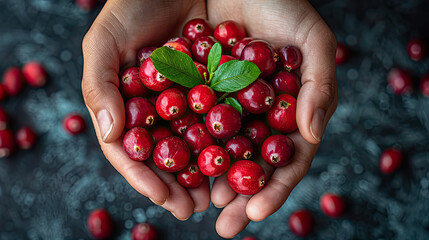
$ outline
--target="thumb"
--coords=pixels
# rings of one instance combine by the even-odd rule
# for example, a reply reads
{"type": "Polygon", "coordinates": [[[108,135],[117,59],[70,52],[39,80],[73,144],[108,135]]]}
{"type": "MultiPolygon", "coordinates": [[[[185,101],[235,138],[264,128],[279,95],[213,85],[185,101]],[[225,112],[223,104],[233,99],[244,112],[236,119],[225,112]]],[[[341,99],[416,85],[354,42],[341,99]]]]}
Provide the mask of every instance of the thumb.
{"type": "Polygon", "coordinates": [[[116,44],[115,38],[104,28],[94,24],[85,36],[82,45],[84,61],[84,65],[82,85],[82,91],[85,103],[93,118],[94,127],[98,128],[99,138],[104,142],[112,142],[119,138],[124,128],[125,120],[125,116],[124,103],[118,88],[119,82],[118,74],[119,72],[119,55],[116,44]]]}

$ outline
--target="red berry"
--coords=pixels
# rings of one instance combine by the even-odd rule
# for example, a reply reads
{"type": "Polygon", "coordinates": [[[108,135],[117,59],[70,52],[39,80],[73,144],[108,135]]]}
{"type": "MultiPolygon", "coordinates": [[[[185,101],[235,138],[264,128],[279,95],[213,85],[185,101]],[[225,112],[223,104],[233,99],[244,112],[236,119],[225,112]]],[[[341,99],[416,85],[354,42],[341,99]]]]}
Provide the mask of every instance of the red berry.
{"type": "Polygon", "coordinates": [[[91,11],[91,10],[95,9],[98,3],[98,0],[75,0],[76,5],[83,10],[87,11],[91,11]]]}
{"type": "Polygon", "coordinates": [[[384,151],[381,156],[379,162],[380,169],[383,174],[391,174],[398,170],[402,163],[403,159],[403,155],[401,151],[397,149],[393,148],[389,148],[384,151]]]}
{"type": "Polygon", "coordinates": [[[235,44],[246,36],[245,30],[244,29],[241,25],[236,22],[229,20],[221,23],[215,28],[214,33],[214,37],[221,43],[222,47],[225,51],[230,51],[235,44]]]}
{"type": "Polygon", "coordinates": [[[196,123],[189,127],[185,133],[183,137],[183,138],[187,143],[194,157],[198,157],[198,156],[201,152],[203,150],[207,147],[216,143],[216,141],[211,135],[208,131],[204,123],[196,123]]]}
{"type": "Polygon", "coordinates": [[[300,79],[299,78],[295,73],[282,70],[275,74],[271,80],[270,83],[275,91],[276,95],[286,94],[290,94],[296,98],[298,95],[301,85],[300,79]]]}
{"type": "Polygon", "coordinates": [[[218,139],[226,139],[230,138],[238,133],[241,127],[241,121],[240,114],[235,108],[230,105],[226,104],[219,104],[211,108],[206,117],[206,126],[208,130],[212,136],[218,139]]]}
{"type": "Polygon", "coordinates": [[[0,158],[8,157],[9,156],[14,152],[15,148],[15,141],[13,132],[9,129],[3,129],[5,130],[0,130],[0,158]]]}
{"type": "Polygon", "coordinates": [[[182,170],[189,163],[190,157],[190,151],[185,141],[178,137],[173,136],[167,137],[162,139],[157,143],[153,152],[153,158],[154,162],[158,168],[164,171],[169,172],[176,172],[182,170]]]}
{"type": "Polygon", "coordinates": [[[139,76],[139,68],[135,67],[131,67],[131,68],[126,69],[122,74],[120,78],[120,84],[119,88],[123,97],[127,98],[138,97],[145,97],[149,95],[150,95],[151,91],[147,88],[144,85],[141,80],[139,76]]]}
{"type": "Polygon", "coordinates": [[[154,140],[155,145],[159,140],[160,140],[167,137],[172,136],[173,136],[173,132],[167,127],[159,125],[158,125],[149,130],[154,140]]]}
{"type": "Polygon", "coordinates": [[[261,154],[266,163],[276,167],[280,167],[284,166],[289,163],[295,151],[294,142],[288,137],[284,135],[278,134],[277,135],[273,135],[267,138],[264,142],[261,149],[261,154]]]}
{"type": "Polygon", "coordinates": [[[1,107],[0,108],[0,130],[3,130],[7,128],[9,123],[9,119],[8,115],[5,110],[1,107]]]}
{"type": "Polygon", "coordinates": [[[48,77],[45,68],[39,62],[34,61],[30,62],[29,62],[23,66],[22,71],[24,77],[28,84],[33,87],[41,87],[45,85],[48,79],[48,77]]]}
{"type": "Polygon", "coordinates": [[[5,89],[3,85],[3,84],[0,83],[0,101],[2,101],[6,99],[7,98],[7,94],[5,89]]]}
{"type": "Polygon", "coordinates": [[[202,63],[207,66],[208,59],[208,55],[210,51],[213,46],[217,41],[217,40],[210,36],[199,37],[193,44],[192,47],[192,53],[194,57],[194,59],[201,63],[202,63]]]}
{"type": "Polygon", "coordinates": [[[279,61],[279,57],[272,46],[268,42],[261,40],[254,40],[247,44],[242,51],[240,58],[240,60],[246,60],[252,62],[257,65],[261,72],[260,77],[265,79],[270,77],[275,71],[277,62],[279,61]]]}
{"type": "Polygon", "coordinates": [[[236,43],[233,47],[231,51],[231,55],[236,58],[239,59],[241,55],[242,51],[247,44],[256,39],[252,38],[253,37],[245,37],[236,43]]]}
{"type": "Polygon", "coordinates": [[[291,46],[285,46],[287,47],[283,47],[280,51],[280,58],[282,62],[285,69],[289,71],[292,70],[299,68],[302,62],[302,55],[300,51],[297,47],[291,46]]]}
{"type": "Polygon", "coordinates": [[[126,121],[125,125],[128,130],[134,127],[145,127],[149,128],[155,125],[157,121],[157,114],[154,106],[148,99],[139,97],[135,97],[128,100],[125,105],[126,121]]]}
{"type": "Polygon", "coordinates": [[[202,173],[207,176],[212,177],[217,177],[221,175],[227,171],[230,166],[231,161],[228,152],[224,149],[220,147],[215,145],[211,145],[204,149],[200,154],[198,158],[198,165],[202,173]]]}
{"type": "Polygon", "coordinates": [[[148,58],[149,58],[153,51],[157,49],[156,47],[142,47],[144,48],[140,49],[137,55],[137,62],[139,67],[141,66],[144,61],[148,58]]]}
{"type": "Polygon", "coordinates": [[[25,126],[21,128],[20,128],[16,134],[16,141],[20,149],[27,150],[27,149],[31,149],[34,145],[36,141],[36,136],[34,132],[30,127],[25,126]]]}
{"type": "Polygon", "coordinates": [[[191,111],[187,111],[184,115],[179,118],[171,120],[170,123],[170,127],[175,134],[181,137],[183,137],[188,127],[189,127],[196,123],[201,122],[201,116],[191,111]]]}
{"type": "Polygon", "coordinates": [[[224,63],[228,62],[232,60],[236,60],[238,59],[234,57],[229,55],[221,55],[221,58],[218,66],[220,66],[224,63]]]}
{"type": "Polygon", "coordinates": [[[200,63],[194,61],[194,63],[203,80],[203,82],[206,82],[206,78],[208,78],[209,77],[207,67],[204,65],[200,63]]]}
{"type": "Polygon", "coordinates": [[[25,85],[25,81],[22,74],[20,69],[17,67],[10,67],[4,72],[3,79],[3,85],[4,89],[9,96],[15,96],[17,95],[24,89],[25,85]]]}
{"type": "Polygon", "coordinates": [[[191,110],[199,114],[206,114],[212,107],[216,105],[217,99],[216,92],[215,94],[214,90],[207,85],[198,85],[196,86],[190,90],[187,96],[188,104],[191,110]]]}
{"type": "Polygon", "coordinates": [[[134,226],[131,232],[132,240],[156,240],[157,238],[157,233],[153,226],[148,223],[139,223],[134,226]]]}
{"type": "Polygon", "coordinates": [[[345,204],[344,200],[341,196],[330,193],[326,193],[321,197],[320,202],[320,206],[322,211],[328,216],[332,218],[337,218],[344,214],[345,208],[345,204]]]}
{"type": "Polygon", "coordinates": [[[273,87],[261,78],[258,79],[245,88],[238,91],[237,94],[237,98],[240,103],[243,107],[245,109],[249,112],[255,114],[260,114],[265,112],[269,110],[273,104],[275,97],[275,93],[273,87]]]}
{"type": "Polygon", "coordinates": [[[245,136],[249,138],[253,144],[254,147],[259,148],[264,141],[267,137],[271,136],[271,130],[268,125],[264,122],[260,120],[253,120],[245,124],[243,131],[245,136]]]}
{"type": "Polygon", "coordinates": [[[156,103],[156,110],[163,119],[168,120],[176,119],[182,116],[186,111],[187,107],[187,103],[186,96],[179,90],[175,88],[171,88],[162,92],[158,97],[156,103]]]}
{"type": "Polygon", "coordinates": [[[426,75],[421,79],[420,84],[420,89],[423,96],[428,97],[429,97],[429,74],[426,75]]]}
{"type": "Polygon", "coordinates": [[[296,114],[296,99],[292,96],[287,94],[283,94],[276,97],[273,107],[268,111],[267,116],[267,122],[273,129],[282,133],[287,133],[295,131],[297,129],[296,114]]]}
{"type": "Polygon", "coordinates": [[[292,214],[289,218],[289,222],[288,220],[290,230],[296,235],[300,237],[303,237],[309,234],[312,230],[314,223],[313,215],[310,211],[303,209],[302,210],[298,210],[293,213],[292,214]]]}
{"type": "Polygon", "coordinates": [[[427,47],[425,43],[422,39],[411,39],[408,43],[406,48],[407,48],[408,55],[409,55],[412,60],[417,61],[418,61],[425,57],[426,53],[426,49],[427,47]]]}
{"type": "Polygon", "coordinates": [[[111,219],[110,214],[104,209],[96,209],[91,212],[88,217],[87,222],[87,226],[90,233],[94,238],[99,239],[104,239],[110,237],[112,233],[113,227],[113,223],[111,219]]]}
{"type": "Polygon", "coordinates": [[[257,240],[259,239],[253,236],[247,236],[241,239],[244,240],[257,240]]]}
{"type": "Polygon", "coordinates": [[[189,50],[191,49],[192,45],[192,40],[191,42],[188,38],[184,37],[177,37],[173,38],[167,41],[168,42],[172,42],[179,43],[183,45],[189,50]]]}
{"type": "Polygon", "coordinates": [[[122,145],[124,150],[130,158],[136,161],[143,161],[148,159],[151,155],[152,151],[154,147],[154,143],[153,139],[151,135],[145,128],[139,127],[135,127],[128,130],[124,136],[122,145]]]}
{"type": "Polygon", "coordinates": [[[204,36],[208,36],[212,34],[212,29],[208,22],[204,19],[192,19],[186,23],[183,29],[183,35],[189,39],[189,40],[194,41],[198,38],[204,36]]]}
{"type": "Polygon", "coordinates": [[[346,45],[342,44],[343,43],[339,43],[337,44],[336,57],[336,64],[339,65],[340,65],[347,61],[349,56],[349,51],[346,45]]]}
{"type": "Polygon", "coordinates": [[[398,95],[411,93],[413,89],[413,81],[412,77],[409,72],[403,69],[396,68],[392,68],[389,72],[387,78],[388,84],[390,88],[394,93],[398,95]]]}
{"type": "Polygon", "coordinates": [[[236,193],[246,195],[252,195],[258,193],[262,189],[265,184],[265,174],[263,168],[255,162],[248,160],[241,160],[234,163],[229,170],[227,174],[227,178],[229,186],[233,189],[236,193]]]}
{"type": "Polygon", "coordinates": [[[191,50],[187,48],[186,45],[182,44],[178,42],[168,42],[163,45],[171,49],[184,53],[190,57],[192,58],[192,56],[190,51],[191,50]]]}
{"type": "Polygon", "coordinates": [[[140,67],[139,72],[140,78],[142,82],[145,86],[151,90],[156,91],[162,91],[166,89],[174,83],[168,79],[158,72],[155,68],[151,59],[152,58],[147,58],[142,64],[140,67]]]}
{"type": "Polygon", "coordinates": [[[179,172],[177,176],[177,180],[181,186],[188,188],[195,188],[199,186],[200,186],[204,179],[204,176],[199,169],[197,163],[193,162],[179,172]]]}
{"type": "Polygon", "coordinates": [[[69,133],[74,135],[82,133],[85,129],[86,127],[86,123],[84,119],[81,115],[77,114],[70,114],[63,119],[63,128],[69,133]]]}
{"type": "Polygon", "coordinates": [[[248,138],[244,136],[238,135],[232,138],[226,143],[225,148],[233,160],[240,160],[245,159],[247,160],[251,158],[253,153],[253,147],[252,143],[249,138],[248,138]]]}

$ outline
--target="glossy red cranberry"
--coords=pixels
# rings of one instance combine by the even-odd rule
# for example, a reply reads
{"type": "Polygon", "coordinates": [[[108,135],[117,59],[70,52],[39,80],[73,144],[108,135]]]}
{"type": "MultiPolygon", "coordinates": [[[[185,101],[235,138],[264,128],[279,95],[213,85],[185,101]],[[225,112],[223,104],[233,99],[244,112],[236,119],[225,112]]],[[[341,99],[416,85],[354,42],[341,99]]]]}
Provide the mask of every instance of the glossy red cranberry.
{"type": "Polygon", "coordinates": [[[3,79],[3,85],[4,89],[9,96],[15,96],[17,95],[24,89],[25,85],[25,81],[22,74],[20,69],[17,67],[10,67],[4,72],[3,79]]]}
{"type": "Polygon", "coordinates": [[[5,89],[2,83],[0,83],[0,102],[5,100],[7,98],[7,94],[5,89]]]}
{"type": "Polygon", "coordinates": [[[240,114],[235,108],[230,105],[226,104],[218,104],[210,109],[206,117],[206,126],[208,130],[212,136],[218,139],[226,139],[230,138],[238,133],[241,127],[241,121],[240,114]]]}
{"type": "Polygon", "coordinates": [[[128,100],[125,105],[126,121],[125,125],[128,130],[134,127],[143,127],[147,128],[151,127],[155,125],[158,117],[154,106],[148,99],[139,97],[135,97],[128,100]]]}
{"type": "Polygon", "coordinates": [[[278,95],[285,94],[289,94],[295,97],[295,99],[298,95],[299,91],[301,87],[301,83],[299,78],[295,73],[281,70],[283,71],[281,71],[277,72],[273,77],[270,82],[277,96],[278,95]]]}
{"type": "Polygon", "coordinates": [[[341,43],[339,43],[337,44],[336,57],[336,64],[339,65],[343,64],[344,63],[348,60],[349,56],[349,50],[347,46],[341,43]]]}
{"type": "Polygon", "coordinates": [[[228,55],[222,55],[218,66],[220,66],[224,63],[228,62],[232,60],[238,60],[238,59],[232,56],[228,55]]]}
{"type": "Polygon", "coordinates": [[[243,107],[245,109],[249,112],[255,114],[260,114],[265,112],[269,110],[273,104],[275,97],[275,93],[273,87],[268,83],[264,80],[260,78],[258,79],[245,88],[238,91],[237,94],[237,99],[243,107]]]}
{"type": "Polygon", "coordinates": [[[239,41],[245,37],[246,37],[246,34],[244,29],[241,25],[236,22],[229,20],[228,20],[221,23],[215,28],[214,33],[214,37],[221,43],[222,47],[225,51],[230,51],[235,44],[239,41]]]}
{"type": "Polygon", "coordinates": [[[428,97],[429,97],[429,74],[426,75],[421,79],[420,84],[420,90],[423,96],[428,97]]]}
{"type": "Polygon", "coordinates": [[[207,67],[204,65],[200,63],[194,61],[194,63],[204,82],[206,82],[206,78],[208,78],[209,77],[207,67]]]}
{"type": "Polygon", "coordinates": [[[279,56],[278,55],[272,46],[272,45],[265,41],[261,40],[254,40],[247,44],[242,51],[240,58],[240,60],[246,60],[252,62],[257,65],[261,72],[260,77],[265,79],[270,77],[274,72],[276,68],[276,65],[279,60],[279,56]]]}
{"type": "Polygon", "coordinates": [[[154,66],[152,60],[148,57],[142,64],[140,67],[139,71],[139,75],[142,82],[148,89],[155,91],[162,91],[166,89],[174,83],[168,79],[157,71],[154,66]]]}
{"type": "Polygon", "coordinates": [[[87,222],[87,226],[89,231],[92,236],[93,237],[97,239],[105,239],[111,236],[113,229],[113,223],[109,213],[104,209],[96,209],[91,212],[88,217],[87,222]]]}
{"type": "Polygon", "coordinates": [[[204,123],[196,123],[189,127],[185,133],[183,137],[183,138],[187,143],[194,157],[198,157],[198,156],[201,152],[203,150],[207,147],[216,143],[216,141],[211,135],[207,129],[204,123]]]}
{"type": "Polygon", "coordinates": [[[236,43],[233,47],[231,51],[231,55],[236,58],[239,59],[241,55],[242,51],[247,44],[256,39],[252,38],[253,37],[245,37],[236,43]]]}
{"type": "Polygon", "coordinates": [[[136,161],[143,161],[148,159],[151,155],[152,151],[154,147],[154,141],[151,135],[145,128],[139,127],[134,127],[127,131],[124,136],[122,145],[124,150],[130,158],[136,161]]]}
{"type": "Polygon", "coordinates": [[[155,145],[159,140],[160,140],[167,137],[172,136],[173,136],[173,133],[168,127],[160,125],[158,125],[149,130],[154,140],[155,145]]]}
{"type": "Polygon", "coordinates": [[[192,47],[192,53],[194,57],[194,59],[201,63],[205,65],[207,65],[208,59],[208,55],[210,51],[213,46],[217,41],[217,40],[210,36],[199,37],[193,44],[192,47]]]}
{"type": "Polygon", "coordinates": [[[38,62],[34,61],[32,61],[27,63],[23,66],[22,71],[24,78],[30,86],[35,87],[41,87],[45,85],[48,79],[48,76],[46,71],[43,65],[38,62]]]}
{"type": "Polygon", "coordinates": [[[228,184],[236,193],[246,195],[252,195],[258,193],[262,189],[265,184],[265,174],[262,167],[256,163],[252,161],[248,160],[241,160],[234,163],[228,171],[227,176],[228,184]]]}
{"type": "Polygon", "coordinates": [[[150,95],[151,91],[147,88],[145,87],[140,78],[139,73],[139,68],[135,67],[131,67],[131,68],[126,69],[122,74],[120,78],[120,83],[119,88],[121,93],[123,97],[127,98],[138,97],[145,97],[150,95]]]}
{"type": "Polygon", "coordinates": [[[250,139],[253,144],[254,147],[259,148],[267,137],[268,137],[272,134],[271,131],[270,127],[264,122],[260,120],[253,120],[245,124],[245,125],[243,129],[244,135],[250,139]]]}
{"type": "Polygon", "coordinates": [[[190,152],[189,148],[184,140],[178,137],[173,136],[167,137],[162,139],[157,143],[153,152],[153,158],[154,162],[158,168],[164,171],[169,172],[176,172],[181,170],[187,166],[189,162],[190,158],[190,152]]]}
{"type": "Polygon", "coordinates": [[[83,10],[88,11],[90,11],[96,8],[98,4],[98,0],[75,0],[76,5],[83,10]]]}
{"type": "Polygon", "coordinates": [[[188,104],[191,110],[199,114],[206,114],[212,107],[216,105],[217,99],[217,97],[213,89],[211,88],[207,85],[198,85],[196,86],[190,90],[187,96],[188,104]]]}
{"type": "Polygon", "coordinates": [[[134,226],[131,232],[131,234],[132,240],[157,240],[158,238],[157,233],[154,227],[148,223],[139,223],[134,226]]]}
{"type": "Polygon", "coordinates": [[[426,43],[421,39],[416,39],[411,39],[408,43],[406,49],[407,47],[407,52],[411,59],[415,61],[418,61],[425,57],[427,48],[426,43]]]}
{"type": "Polygon", "coordinates": [[[183,137],[188,127],[192,126],[194,124],[202,121],[202,120],[201,116],[191,111],[187,111],[185,114],[178,118],[170,121],[170,127],[175,134],[181,137],[183,137]]]}
{"type": "Polygon", "coordinates": [[[273,135],[267,138],[264,142],[261,149],[261,154],[266,163],[273,166],[277,167],[281,167],[287,165],[291,160],[295,152],[295,148],[294,143],[290,138],[284,135],[278,134],[277,135],[273,135]]]}
{"type": "Polygon", "coordinates": [[[86,123],[84,119],[81,115],[77,114],[70,114],[63,119],[63,126],[64,130],[70,134],[75,135],[79,134],[85,131],[86,127],[86,123]]]}
{"type": "Polygon", "coordinates": [[[302,62],[302,56],[301,52],[297,47],[291,46],[286,46],[281,49],[279,53],[280,53],[280,57],[281,61],[282,62],[285,69],[289,71],[299,68],[302,62]]]}
{"type": "Polygon", "coordinates": [[[227,171],[230,166],[231,161],[229,155],[227,151],[221,147],[216,145],[211,145],[203,150],[200,154],[198,158],[198,165],[202,173],[207,176],[212,177],[217,177],[223,174],[227,171]]]}
{"type": "Polygon", "coordinates": [[[287,94],[283,94],[276,97],[273,107],[267,112],[267,122],[273,129],[282,133],[289,133],[294,131],[297,129],[296,114],[296,99],[292,96],[287,94]]]}
{"type": "Polygon", "coordinates": [[[379,162],[380,169],[383,174],[391,174],[395,172],[399,169],[401,165],[403,160],[403,156],[402,152],[398,149],[393,148],[389,148],[384,151],[381,156],[379,162]]]}
{"type": "Polygon", "coordinates": [[[191,49],[192,45],[192,40],[191,42],[188,38],[184,37],[176,37],[171,39],[167,42],[172,42],[179,43],[183,45],[189,50],[191,49]]]}
{"type": "Polygon", "coordinates": [[[14,152],[15,148],[15,141],[13,132],[9,129],[3,129],[5,130],[0,130],[0,158],[8,157],[9,156],[14,152]]]}
{"type": "Polygon", "coordinates": [[[247,236],[241,239],[244,240],[257,240],[259,239],[253,236],[247,236]]]}
{"type": "Polygon", "coordinates": [[[246,160],[250,159],[253,155],[253,147],[252,143],[249,138],[248,138],[244,136],[238,135],[232,138],[226,143],[225,148],[233,160],[239,160],[246,159],[246,160]]]}
{"type": "Polygon", "coordinates": [[[9,119],[8,115],[4,109],[0,105],[0,130],[3,130],[7,128],[9,123],[9,119]]]}
{"type": "Polygon", "coordinates": [[[157,49],[156,47],[142,47],[144,48],[140,49],[137,55],[137,60],[138,66],[141,66],[144,61],[148,58],[149,58],[153,51],[157,49]]]}
{"type": "Polygon", "coordinates": [[[204,179],[204,175],[203,174],[199,169],[197,162],[193,162],[179,172],[177,176],[177,180],[181,186],[188,188],[195,188],[199,186],[200,186],[204,179]]]}
{"type": "Polygon", "coordinates": [[[328,216],[332,218],[337,218],[341,216],[342,216],[345,211],[346,205],[344,200],[341,196],[330,193],[326,193],[321,197],[320,202],[320,206],[322,211],[328,216]]]}
{"type": "Polygon", "coordinates": [[[175,88],[171,88],[162,92],[158,97],[156,103],[156,110],[161,117],[166,120],[171,120],[176,119],[182,116],[186,112],[187,108],[187,103],[186,96],[179,90],[175,88]]]}
{"type": "Polygon", "coordinates": [[[186,54],[190,57],[192,58],[192,56],[190,51],[191,50],[187,48],[186,45],[176,42],[168,42],[163,45],[164,46],[169,47],[169,48],[186,54]]]}
{"type": "Polygon", "coordinates": [[[303,210],[298,210],[292,213],[292,214],[289,218],[289,222],[288,220],[290,230],[296,235],[300,237],[302,237],[306,236],[311,233],[314,223],[314,219],[312,214],[309,210],[301,209],[303,210]]]}
{"type": "Polygon", "coordinates": [[[20,149],[26,150],[31,149],[34,145],[36,141],[36,136],[34,132],[31,127],[23,126],[25,127],[21,127],[16,134],[16,142],[20,149]]]}
{"type": "Polygon", "coordinates": [[[411,93],[413,89],[413,79],[410,73],[407,71],[403,69],[396,68],[392,68],[389,72],[387,76],[388,85],[393,92],[398,95],[411,93]]]}
{"type": "Polygon", "coordinates": [[[183,35],[187,38],[192,41],[194,41],[198,38],[204,36],[208,36],[212,34],[212,29],[208,22],[204,19],[192,19],[186,23],[183,29],[183,35]]]}

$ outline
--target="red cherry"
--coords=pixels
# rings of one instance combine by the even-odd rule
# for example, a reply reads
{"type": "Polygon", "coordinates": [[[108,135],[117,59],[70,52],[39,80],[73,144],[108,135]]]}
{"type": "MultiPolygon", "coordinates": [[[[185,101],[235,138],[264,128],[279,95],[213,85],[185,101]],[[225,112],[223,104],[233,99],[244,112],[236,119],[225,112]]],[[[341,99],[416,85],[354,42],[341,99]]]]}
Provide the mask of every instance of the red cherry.
{"type": "Polygon", "coordinates": [[[297,98],[299,91],[301,87],[301,83],[299,78],[295,73],[282,70],[281,70],[274,75],[270,82],[270,83],[274,90],[277,96],[278,95],[285,94],[289,94],[297,98]]]}
{"type": "Polygon", "coordinates": [[[348,60],[349,55],[349,51],[347,46],[341,43],[339,43],[337,44],[336,57],[336,64],[339,65],[343,64],[344,63],[348,60]]]}
{"type": "Polygon", "coordinates": [[[383,174],[391,174],[397,171],[401,165],[403,160],[403,155],[401,151],[397,149],[393,148],[389,148],[384,151],[381,156],[379,162],[380,169],[383,174]]]}
{"type": "Polygon", "coordinates": [[[204,179],[204,176],[201,171],[200,171],[197,163],[193,162],[179,172],[177,176],[177,180],[181,186],[188,188],[195,188],[199,186],[200,186],[204,179]]]}
{"type": "Polygon", "coordinates": [[[153,51],[157,49],[156,47],[142,47],[144,48],[140,49],[137,55],[137,62],[139,67],[141,66],[144,61],[148,58],[149,58],[153,51]]]}
{"type": "Polygon", "coordinates": [[[5,130],[0,130],[0,158],[8,157],[9,156],[14,152],[15,148],[15,140],[13,132],[9,129],[3,129],[5,130]]]}
{"type": "Polygon", "coordinates": [[[41,63],[34,61],[26,63],[23,67],[22,72],[24,77],[28,84],[33,87],[41,87],[45,85],[48,79],[48,77],[45,69],[41,63]]]}
{"type": "Polygon", "coordinates": [[[88,217],[87,222],[87,226],[89,231],[94,238],[99,239],[104,239],[110,237],[112,233],[113,227],[113,223],[111,219],[110,214],[104,209],[97,209],[92,211],[88,217]]]}
{"type": "Polygon", "coordinates": [[[4,89],[9,96],[15,96],[17,95],[24,89],[25,85],[25,81],[22,74],[20,69],[17,67],[10,67],[4,72],[3,79],[3,85],[4,89]]]}
{"type": "Polygon", "coordinates": [[[290,230],[296,235],[300,237],[303,237],[308,235],[312,230],[314,223],[313,215],[310,211],[303,209],[302,210],[298,210],[292,213],[292,214],[289,218],[289,222],[288,220],[290,230]]]}
{"type": "Polygon", "coordinates": [[[20,128],[16,134],[16,141],[20,149],[27,150],[27,149],[31,149],[34,145],[36,141],[36,136],[34,132],[30,127],[25,126],[21,128],[20,128]]]}
{"type": "Polygon", "coordinates": [[[345,208],[345,204],[344,200],[341,196],[330,193],[326,193],[321,197],[320,202],[320,206],[322,211],[328,216],[332,218],[337,218],[344,214],[345,208]]]}
{"type": "Polygon", "coordinates": [[[162,91],[166,89],[174,83],[168,79],[157,71],[154,66],[152,61],[151,58],[147,58],[142,64],[140,67],[139,71],[139,75],[142,82],[148,89],[155,91],[162,91]]]}
{"type": "Polygon", "coordinates": [[[187,96],[188,103],[191,110],[199,114],[206,114],[212,107],[216,105],[217,99],[216,92],[215,94],[214,90],[207,85],[198,85],[196,86],[190,90],[187,96]]]}
{"type": "Polygon", "coordinates": [[[388,85],[393,92],[398,95],[411,93],[413,89],[413,80],[411,74],[407,71],[403,69],[396,68],[392,68],[389,72],[387,76],[388,85]]]}
{"type": "Polygon", "coordinates": [[[159,125],[149,130],[154,140],[155,145],[159,140],[160,140],[166,137],[173,136],[173,132],[167,127],[159,125]]]}
{"type": "Polygon", "coordinates": [[[407,52],[411,59],[415,61],[418,61],[425,57],[427,48],[426,43],[421,39],[415,38],[417,39],[411,39],[408,43],[406,48],[407,50],[407,52]]]}
{"type": "Polygon", "coordinates": [[[190,158],[190,152],[189,148],[184,140],[178,137],[173,136],[167,137],[162,139],[157,143],[153,152],[153,160],[157,167],[162,170],[168,172],[176,172],[181,170],[186,167],[189,162],[190,158]]]}
{"type": "Polygon", "coordinates": [[[216,141],[211,135],[207,129],[204,123],[196,123],[189,127],[185,133],[183,137],[183,138],[187,143],[194,157],[198,157],[198,156],[201,152],[203,150],[207,147],[216,143],[216,141]]]}
{"type": "Polygon", "coordinates": [[[287,94],[283,94],[276,97],[275,101],[271,109],[267,113],[267,122],[273,129],[282,133],[287,133],[295,131],[297,129],[296,114],[296,99],[292,96],[287,94]]]}
{"type": "Polygon", "coordinates": [[[300,51],[297,47],[291,46],[285,46],[287,47],[283,47],[280,51],[280,58],[282,62],[285,69],[289,71],[292,70],[299,68],[302,62],[302,55],[300,51]]]}
{"type": "Polygon", "coordinates": [[[245,136],[238,135],[232,138],[226,143],[225,148],[230,155],[233,160],[238,160],[247,159],[245,160],[251,159],[251,158],[253,154],[253,147],[252,143],[249,138],[245,137],[245,136]]]}
{"type": "Polygon", "coordinates": [[[211,145],[203,150],[200,154],[198,158],[198,165],[202,173],[207,176],[212,177],[217,177],[221,175],[227,171],[230,166],[231,161],[227,151],[220,147],[215,145],[211,145]]]}
{"type": "Polygon", "coordinates": [[[86,123],[84,119],[81,115],[77,114],[70,114],[63,119],[63,128],[69,133],[74,135],[82,133],[86,128],[86,123]]]}
{"type": "Polygon", "coordinates": [[[204,36],[208,36],[212,34],[212,29],[208,22],[204,19],[192,19],[186,23],[183,29],[183,35],[189,39],[189,40],[194,41],[198,38],[204,36]]]}
{"type": "Polygon", "coordinates": [[[154,106],[148,99],[139,97],[135,97],[128,100],[125,105],[126,121],[125,125],[128,130],[134,127],[144,127],[148,128],[155,125],[158,117],[154,106]]]}
{"type": "Polygon", "coordinates": [[[132,240],[156,240],[157,238],[157,233],[154,227],[148,223],[139,223],[134,226],[131,232],[131,234],[132,240]]]}
{"type": "Polygon", "coordinates": [[[226,139],[230,138],[238,133],[241,127],[241,119],[240,114],[235,108],[230,105],[226,104],[219,104],[211,108],[206,117],[206,126],[208,130],[212,136],[218,139],[226,139]]]}
{"type": "Polygon", "coordinates": [[[187,103],[186,96],[179,90],[175,88],[171,88],[162,92],[158,97],[156,103],[156,110],[161,117],[166,120],[171,120],[176,119],[182,116],[186,112],[187,108],[187,103]]]}
{"type": "Polygon", "coordinates": [[[228,184],[236,193],[246,195],[252,195],[258,193],[262,189],[265,184],[265,174],[262,167],[256,163],[252,161],[248,160],[241,160],[234,163],[228,171],[227,176],[228,184]]]}
{"type": "Polygon", "coordinates": [[[261,154],[265,162],[273,166],[277,167],[281,167],[286,165],[290,162],[293,155],[295,151],[294,142],[288,137],[284,135],[278,134],[277,135],[273,135],[267,138],[264,142],[261,149],[261,154]]]}
{"type": "Polygon", "coordinates": [[[150,133],[144,128],[140,127],[135,127],[128,130],[124,136],[122,145],[124,150],[130,158],[136,161],[143,161],[148,159],[151,155],[154,146],[154,142],[152,137],[150,133]]]}
{"type": "Polygon", "coordinates": [[[179,118],[171,120],[170,123],[170,127],[175,134],[181,137],[183,137],[188,127],[189,127],[196,123],[201,122],[201,116],[191,111],[187,111],[184,115],[179,118]]]}
{"type": "Polygon", "coordinates": [[[221,23],[215,28],[214,33],[214,37],[221,43],[222,47],[225,51],[230,51],[235,44],[246,36],[245,30],[244,29],[241,25],[236,22],[229,20],[228,20],[221,23]]]}

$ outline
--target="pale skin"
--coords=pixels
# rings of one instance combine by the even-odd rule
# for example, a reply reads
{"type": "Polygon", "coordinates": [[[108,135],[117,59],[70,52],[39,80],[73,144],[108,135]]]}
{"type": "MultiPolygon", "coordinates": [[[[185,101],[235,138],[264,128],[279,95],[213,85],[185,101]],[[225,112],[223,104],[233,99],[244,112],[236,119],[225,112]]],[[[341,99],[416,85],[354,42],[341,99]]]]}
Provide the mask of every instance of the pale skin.
{"type": "Polygon", "coordinates": [[[211,200],[214,205],[223,209],[216,222],[216,229],[219,235],[226,238],[232,238],[247,226],[250,221],[261,221],[275,212],[283,205],[292,190],[306,174],[316,153],[325,128],[337,105],[337,90],[335,70],[335,60],[336,40],[330,29],[311,5],[305,0],[236,1],[222,0],[195,1],[135,0],[108,0],[83,40],[84,70],[82,89],[85,102],[91,115],[98,139],[105,156],[120,174],[140,193],[171,212],[178,220],[186,220],[195,212],[206,211],[211,200]],[[291,163],[285,167],[274,169],[265,165],[266,173],[272,176],[261,192],[251,196],[236,195],[229,187],[225,175],[216,179],[210,191],[208,179],[197,189],[185,189],[179,185],[172,174],[159,171],[150,161],[143,163],[134,161],[128,158],[121,145],[121,136],[125,122],[124,103],[118,89],[119,83],[118,75],[121,69],[136,65],[136,54],[140,47],[158,45],[173,37],[180,36],[184,24],[192,18],[207,18],[213,27],[225,20],[233,20],[244,26],[248,35],[268,41],[278,48],[288,45],[295,45],[302,51],[303,61],[300,71],[302,86],[298,97],[297,114],[298,131],[289,135],[295,142],[296,152],[291,163]]]}

